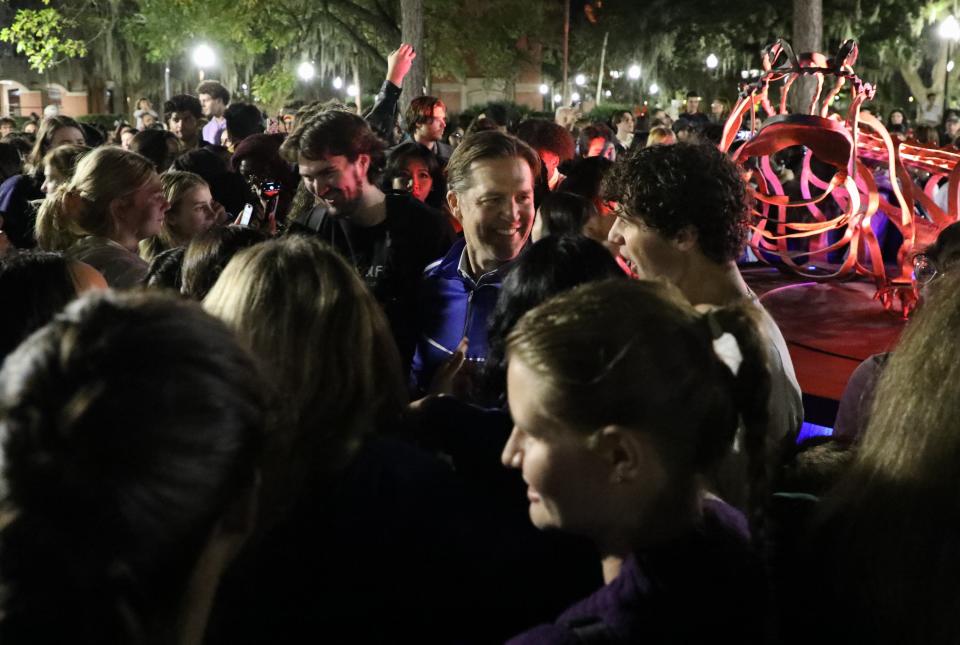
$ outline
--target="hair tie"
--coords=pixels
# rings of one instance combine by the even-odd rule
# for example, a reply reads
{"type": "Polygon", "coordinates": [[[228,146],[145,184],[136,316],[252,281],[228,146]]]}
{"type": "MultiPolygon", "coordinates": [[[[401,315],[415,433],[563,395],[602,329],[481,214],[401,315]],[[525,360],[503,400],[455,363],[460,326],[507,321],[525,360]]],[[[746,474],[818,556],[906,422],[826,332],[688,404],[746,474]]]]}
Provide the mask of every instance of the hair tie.
{"type": "Polygon", "coordinates": [[[732,333],[724,331],[714,309],[706,313],[705,317],[712,341],[712,348],[718,359],[736,376],[743,361],[743,356],[736,338],[732,333]]]}
{"type": "Polygon", "coordinates": [[[85,202],[87,201],[81,193],[81,192],[75,189],[65,189],[63,195],[62,202],[64,206],[63,213],[69,217],[75,219],[83,210],[86,206],[85,202]]]}

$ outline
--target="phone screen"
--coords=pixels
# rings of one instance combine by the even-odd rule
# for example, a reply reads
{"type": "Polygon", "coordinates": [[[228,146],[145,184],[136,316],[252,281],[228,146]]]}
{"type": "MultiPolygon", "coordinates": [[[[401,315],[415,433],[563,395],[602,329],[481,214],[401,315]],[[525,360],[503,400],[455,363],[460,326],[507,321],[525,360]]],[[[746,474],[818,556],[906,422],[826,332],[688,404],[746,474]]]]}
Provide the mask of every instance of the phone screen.
{"type": "Polygon", "coordinates": [[[240,224],[243,226],[249,226],[250,221],[253,213],[253,205],[248,203],[245,206],[242,212],[240,220],[240,224]]]}

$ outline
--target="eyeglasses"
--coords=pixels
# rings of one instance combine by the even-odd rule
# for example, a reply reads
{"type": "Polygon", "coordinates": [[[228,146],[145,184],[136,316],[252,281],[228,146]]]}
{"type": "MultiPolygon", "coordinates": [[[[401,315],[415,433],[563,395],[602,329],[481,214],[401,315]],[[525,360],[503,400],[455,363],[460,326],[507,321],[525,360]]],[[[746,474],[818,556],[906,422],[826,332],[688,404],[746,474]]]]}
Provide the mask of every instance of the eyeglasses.
{"type": "Polygon", "coordinates": [[[919,285],[927,285],[938,276],[939,270],[934,259],[925,253],[919,253],[913,259],[913,270],[914,278],[919,285]]]}

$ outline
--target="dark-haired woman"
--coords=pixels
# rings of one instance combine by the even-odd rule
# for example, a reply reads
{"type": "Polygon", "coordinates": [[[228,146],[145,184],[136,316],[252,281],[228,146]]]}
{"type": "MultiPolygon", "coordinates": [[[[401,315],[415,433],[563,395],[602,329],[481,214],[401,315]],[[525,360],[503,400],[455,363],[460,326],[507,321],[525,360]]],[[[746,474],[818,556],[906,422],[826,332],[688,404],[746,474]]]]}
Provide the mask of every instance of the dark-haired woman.
{"type": "Polygon", "coordinates": [[[221,323],[189,303],[165,298],[111,295],[81,299],[9,356],[0,375],[0,433],[2,437],[4,505],[9,514],[0,532],[0,580],[4,586],[0,638],[5,643],[146,644],[200,645],[221,573],[247,538],[256,506],[257,477],[256,466],[265,411],[263,389],[253,362],[221,323]]]}
{"type": "Polygon", "coordinates": [[[585,224],[598,215],[596,209],[590,200],[580,195],[563,191],[556,191],[548,194],[541,203],[531,231],[531,236],[534,242],[551,235],[583,235],[585,224]]]}
{"type": "Polygon", "coordinates": [[[384,192],[401,192],[408,193],[415,199],[437,209],[442,209],[446,198],[445,183],[442,178],[440,166],[435,154],[423,146],[414,142],[409,142],[400,145],[390,151],[381,187],[384,192]]]}

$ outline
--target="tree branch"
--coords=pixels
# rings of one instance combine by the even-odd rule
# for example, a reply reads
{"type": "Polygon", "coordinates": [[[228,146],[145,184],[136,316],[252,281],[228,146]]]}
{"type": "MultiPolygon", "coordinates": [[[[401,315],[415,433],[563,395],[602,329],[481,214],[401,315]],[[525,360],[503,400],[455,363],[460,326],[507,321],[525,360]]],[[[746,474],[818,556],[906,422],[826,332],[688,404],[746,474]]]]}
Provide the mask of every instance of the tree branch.
{"type": "Polygon", "coordinates": [[[358,34],[343,20],[329,11],[327,14],[329,18],[348,34],[358,47],[369,55],[385,68],[387,64],[386,57],[382,55],[379,51],[358,34]]]}
{"type": "MultiPolygon", "coordinates": [[[[401,31],[395,22],[375,13],[364,7],[348,0],[341,0],[336,3],[337,7],[351,14],[360,20],[381,31],[387,32],[388,36],[393,36],[396,41],[401,37],[401,31]]],[[[329,15],[333,15],[328,6],[328,11],[329,15]]],[[[342,24],[343,20],[337,19],[342,24]]]]}

